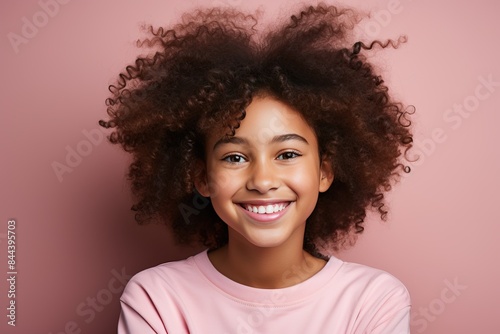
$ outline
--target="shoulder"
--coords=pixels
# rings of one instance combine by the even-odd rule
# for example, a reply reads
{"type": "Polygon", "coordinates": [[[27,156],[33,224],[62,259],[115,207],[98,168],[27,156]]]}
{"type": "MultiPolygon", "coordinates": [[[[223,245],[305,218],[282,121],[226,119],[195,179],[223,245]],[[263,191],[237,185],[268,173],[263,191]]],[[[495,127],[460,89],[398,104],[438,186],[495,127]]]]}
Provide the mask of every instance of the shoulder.
{"type": "Polygon", "coordinates": [[[400,280],[391,274],[383,270],[366,265],[362,264],[342,261],[342,266],[340,267],[339,274],[345,276],[343,277],[359,280],[363,281],[362,282],[374,284],[378,282],[385,282],[388,284],[390,283],[404,287],[404,286],[400,280]]]}
{"type": "Polygon", "coordinates": [[[343,262],[337,274],[340,282],[346,286],[346,291],[351,291],[367,298],[377,298],[387,297],[396,298],[400,300],[402,304],[410,305],[410,296],[408,291],[404,284],[397,278],[388,272],[365,265],[347,262],[343,262]]]}
{"type": "Polygon", "coordinates": [[[195,300],[198,295],[206,289],[207,284],[203,285],[203,278],[196,265],[194,259],[204,252],[184,260],[165,263],[142,271],[134,275],[127,284],[120,298],[121,306],[121,311],[119,323],[119,333],[188,333],[186,326],[186,320],[188,307],[184,307],[187,300],[195,300]]]}
{"type": "Polygon", "coordinates": [[[397,278],[385,271],[368,266],[354,263],[342,262],[334,279],[337,290],[343,306],[348,309],[355,317],[359,323],[360,328],[365,328],[367,333],[409,333],[409,325],[411,302],[410,295],[404,284],[397,278]]]}
{"type": "Polygon", "coordinates": [[[146,269],[136,274],[130,279],[125,288],[122,295],[122,301],[132,298],[135,299],[138,294],[145,294],[151,297],[161,292],[174,292],[182,288],[189,288],[189,286],[196,286],[199,279],[200,281],[200,274],[194,260],[197,257],[204,252],[183,260],[168,262],[146,269]]]}

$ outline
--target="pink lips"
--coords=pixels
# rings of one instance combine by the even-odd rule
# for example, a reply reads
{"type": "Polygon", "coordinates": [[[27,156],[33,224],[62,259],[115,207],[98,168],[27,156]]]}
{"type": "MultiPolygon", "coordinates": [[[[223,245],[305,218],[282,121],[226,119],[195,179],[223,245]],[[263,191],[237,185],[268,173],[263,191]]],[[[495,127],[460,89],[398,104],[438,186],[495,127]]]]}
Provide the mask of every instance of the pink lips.
{"type": "Polygon", "coordinates": [[[259,222],[265,223],[269,223],[274,221],[278,219],[284,215],[288,210],[288,209],[292,203],[293,202],[284,202],[284,208],[279,211],[270,213],[259,213],[251,211],[250,211],[246,209],[247,205],[244,204],[240,205],[240,206],[244,213],[252,219],[259,222]]]}

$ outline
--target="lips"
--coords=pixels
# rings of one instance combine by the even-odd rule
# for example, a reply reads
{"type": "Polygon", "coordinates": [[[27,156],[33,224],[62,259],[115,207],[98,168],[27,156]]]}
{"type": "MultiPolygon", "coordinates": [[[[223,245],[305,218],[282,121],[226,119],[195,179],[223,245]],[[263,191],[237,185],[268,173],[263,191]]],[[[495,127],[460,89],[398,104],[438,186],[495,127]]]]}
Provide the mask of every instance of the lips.
{"type": "Polygon", "coordinates": [[[287,201],[277,201],[275,202],[254,202],[240,203],[239,205],[242,210],[251,220],[260,224],[271,224],[275,222],[279,222],[281,217],[285,215],[288,210],[293,202],[287,201]]]}

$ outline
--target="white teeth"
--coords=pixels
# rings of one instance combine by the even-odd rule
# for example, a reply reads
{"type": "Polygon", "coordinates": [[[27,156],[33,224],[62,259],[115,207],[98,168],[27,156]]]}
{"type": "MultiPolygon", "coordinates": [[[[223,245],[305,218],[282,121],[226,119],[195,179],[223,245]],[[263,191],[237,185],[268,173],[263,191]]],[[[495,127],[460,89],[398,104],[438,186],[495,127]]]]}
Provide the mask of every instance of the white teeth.
{"type": "Polygon", "coordinates": [[[253,206],[248,204],[244,206],[247,211],[248,211],[260,214],[270,214],[278,212],[283,210],[288,205],[284,204],[273,204],[275,205],[270,204],[266,206],[253,206]]]}

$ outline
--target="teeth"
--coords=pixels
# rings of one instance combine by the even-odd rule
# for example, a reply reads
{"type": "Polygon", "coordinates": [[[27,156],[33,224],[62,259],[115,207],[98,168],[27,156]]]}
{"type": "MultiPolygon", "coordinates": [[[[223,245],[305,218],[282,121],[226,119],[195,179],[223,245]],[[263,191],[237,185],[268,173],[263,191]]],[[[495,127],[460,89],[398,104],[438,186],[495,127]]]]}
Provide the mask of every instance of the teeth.
{"type": "Polygon", "coordinates": [[[260,214],[270,214],[275,213],[281,211],[285,208],[286,208],[287,204],[286,204],[280,203],[282,204],[273,204],[275,205],[270,204],[266,206],[255,206],[247,204],[245,207],[246,210],[252,212],[260,214]]]}

